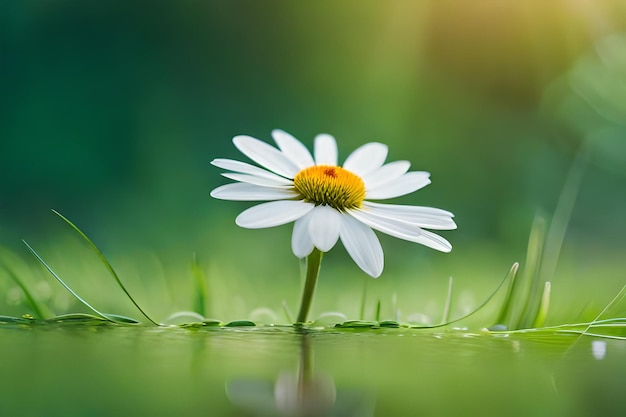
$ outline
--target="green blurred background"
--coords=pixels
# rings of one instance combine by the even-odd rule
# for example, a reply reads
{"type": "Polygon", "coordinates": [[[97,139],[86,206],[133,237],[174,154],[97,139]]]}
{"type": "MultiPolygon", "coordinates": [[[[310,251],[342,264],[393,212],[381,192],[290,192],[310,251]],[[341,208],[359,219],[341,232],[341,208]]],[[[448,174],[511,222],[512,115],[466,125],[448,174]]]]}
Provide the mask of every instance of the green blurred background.
{"type": "MultiPolygon", "coordinates": [[[[293,309],[299,294],[298,265],[289,248],[290,227],[253,231],[236,228],[233,217],[251,204],[211,200],[209,190],[226,182],[209,163],[214,157],[241,158],[230,139],[239,133],[269,141],[272,128],[285,129],[311,147],[313,136],[324,131],[338,138],[341,159],[360,144],[377,140],[390,145],[390,160],[409,159],[414,169],[431,171],[433,185],[396,202],[439,207],[455,212],[459,230],[441,233],[453,243],[453,253],[444,254],[382,236],[387,268],[375,285],[390,293],[402,282],[408,289],[398,300],[428,310],[429,290],[441,297],[451,274],[465,291],[475,289],[479,277],[491,289],[514,261],[524,259],[530,225],[537,211],[552,214],[577,150],[588,144],[590,151],[555,282],[555,292],[574,287],[600,304],[623,284],[626,187],[626,4],[623,0],[477,1],[167,1],[0,1],[0,244],[25,255],[19,239],[26,238],[79,289],[98,292],[99,285],[83,277],[99,275],[99,265],[49,209],[57,209],[81,227],[104,251],[124,277],[138,277],[130,285],[142,303],[162,312],[188,307],[189,265],[194,251],[209,277],[212,296],[229,300],[222,310],[215,308],[206,315],[242,317],[257,305],[279,306],[282,299],[289,299],[293,309]]],[[[365,277],[338,246],[325,260],[317,311],[342,308],[353,315],[365,277]]],[[[16,303],[8,297],[1,313],[9,313],[16,303]]],[[[52,303],[57,310],[71,309],[59,298],[52,303]]],[[[480,299],[488,290],[465,296],[480,299]]],[[[12,283],[0,284],[8,292],[12,283]]]]}

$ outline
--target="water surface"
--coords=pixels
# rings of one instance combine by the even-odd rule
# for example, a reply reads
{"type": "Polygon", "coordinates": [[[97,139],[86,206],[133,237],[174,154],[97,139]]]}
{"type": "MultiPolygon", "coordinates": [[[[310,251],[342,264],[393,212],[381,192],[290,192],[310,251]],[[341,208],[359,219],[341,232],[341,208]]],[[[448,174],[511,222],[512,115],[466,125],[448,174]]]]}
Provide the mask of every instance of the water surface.
{"type": "Polygon", "coordinates": [[[622,415],[625,402],[623,392],[626,385],[626,344],[621,341],[569,335],[499,336],[458,331],[436,332],[411,329],[323,330],[300,331],[290,327],[220,328],[183,329],[176,327],[151,328],[146,327],[47,325],[1,325],[0,330],[0,416],[264,416],[282,415],[357,416],[599,416],[622,415]]]}

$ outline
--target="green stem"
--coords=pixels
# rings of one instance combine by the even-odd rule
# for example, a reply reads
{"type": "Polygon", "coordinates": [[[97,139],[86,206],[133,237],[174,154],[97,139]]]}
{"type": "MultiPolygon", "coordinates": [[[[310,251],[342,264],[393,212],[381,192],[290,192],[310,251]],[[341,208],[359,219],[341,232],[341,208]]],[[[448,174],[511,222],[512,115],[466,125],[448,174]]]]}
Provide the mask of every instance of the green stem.
{"type": "Polygon", "coordinates": [[[312,253],[307,257],[307,266],[305,282],[300,308],[297,318],[297,323],[305,323],[310,309],[319,273],[320,265],[321,267],[322,253],[316,248],[314,248],[312,253]]]}

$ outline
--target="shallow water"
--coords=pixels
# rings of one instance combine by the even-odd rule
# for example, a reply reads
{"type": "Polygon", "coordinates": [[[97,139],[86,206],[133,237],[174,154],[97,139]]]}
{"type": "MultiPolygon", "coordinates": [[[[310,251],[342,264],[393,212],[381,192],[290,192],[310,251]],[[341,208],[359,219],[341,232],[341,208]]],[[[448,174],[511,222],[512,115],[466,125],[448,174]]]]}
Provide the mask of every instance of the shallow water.
{"type": "Polygon", "coordinates": [[[623,396],[626,383],[626,343],[615,340],[573,336],[500,336],[454,332],[437,333],[403,329],[299,331],[290,327],[184,329],[110,326],[27,326],[1,325],[0,333],[0,416],[252,416],[295,415],[344,416],[595,416],[622,415],[626,400],[623,396]]]}

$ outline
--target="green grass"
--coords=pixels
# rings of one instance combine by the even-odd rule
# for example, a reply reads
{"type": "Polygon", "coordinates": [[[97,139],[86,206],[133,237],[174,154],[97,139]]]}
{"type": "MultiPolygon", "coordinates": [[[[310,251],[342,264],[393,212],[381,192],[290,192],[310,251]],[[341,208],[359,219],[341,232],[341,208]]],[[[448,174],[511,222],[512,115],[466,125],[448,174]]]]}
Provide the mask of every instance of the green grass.
{"type": "MultiPolygon", "coordinates": [[[[525,267],[527,273],[520,277],[520,265],[515,262],[504,277],[480,305],[467,314],[452,318],[453,305],[454,281],[451,277],[442,303],[441,320],[434,324],[422,324],[398,321],[397,293],[392,294],[390,302],[393,317],[387,318],[380,313],[384,302],[380,297],[375,300],[373,320],[367,320],[365,316],[368,286],[364,283],[358,319],[349,319],[341,312],[323,313],[309,325],[316,328],[355,329],[402,328],[416,329],[469,328],[456,326],[467,322],[487,308],[495,304],[494,312],[489,320],[474,326],[485,332],[496,334],[519,334],[542,333],[560,334],[571,333],[586,336],[626,339],[626,318],[611,316],[612,312],[624,311],[625,285],[592,321],[543,326],[549,311],[551,290],[550,281],[541,281],[538,271],[544,255],[545,221],[538,217],[531,230],[525,267]],[[528,313],[534,304],[533,314],[528,313]]],[[[261,317],[260,323],[252,320],[237,320],[226,321],[206,318],[208,308],[207,299],[208,277],[194,255],[189,272],[192,290],[191,311],[178,311],[171,314],[161,323],[152,320],[129,293],[110,263],[89,237],[69,220],[55,212],[62,219],[85,241],[105,267],[110,277],[149,323],[155,325],[178,325],[188,328],[194,328],[222,326],[229,327],[252,326],[270,322],[274,325],[286,325],[279,322],[279,314],[268,307],[257,308],[250,313],[250,319],[261,317]]],[[[39,324],[134,325],[142,324],[138,319],[118,314],[104,313],[78,295],[28,243],[24,242],[37,261],[81,304],[91,313],[66,313],[52,316],[49,308],[38,301],[26,282],[7,265],[2,268],[24,293],[25,300],[35,314],[21,316],[0,316],[0,323],[24,324],[35,325],[39,324]]],[[[287,323],[293,323],[293,315],[287,305],[283,302],[283,311],[287,323]]]]}
{"type": "MultiPolygon", "coordinates": [[[[374,300],[367,301],[373,287],[366,278],[362,287],[357,317],[353,318],[341,311],[330,311],[318,314],[317,318],[305,324],[313,327],[330,328],[360,328],[369,329],[397,327],[417,329],[476,328],[496,334],[571,333],[621,339],[626,339],[626,324],[624,299],[626,295],[626,285],[592,320],[580,322],[573,316],[572,324],[568,323],[546,326],[554,295],[551,279],[555,275],[566,232],[588,157],[588,150],[583,147],[573,164],[551,220],[540,214],[536,216],[530,231],[525,262],[521,265],[516,261],[504,277],[477,306],[467,311],[469,306],[453,302],[455,293],[454,280],[450,276],[445,294],[441,296],[440,321],[424,315],[424,322],[402,321],[397,293],[403,288],[395,289],[388,300],[376,293],[374,300]],[[466,311],[465,314],[452,314],[456,311],[466,311]],[[366,313],[373,310],[371,317],[366,313]]],[[[152,318],[131,294],[110,262],[92,240],[79,228],[63,215],[53,210],[54,214],[64,221],[97,258],[111,280],[119,290],[118,300],[128,300],[147,323],[155,326],[170,325],[181,325],[186,327],[223,326],[233,327],[260,324],[284,325],[294,323],[294,315],[286,300],[281,303],[282,313],[269,307],[257,307],[250,312],[248,317],[228,321],[208,317],[214,309],[210,301],[217,302],[223,295],[217,291],[237,292],[236,285],[229,289],[228,280],[207,273],[207,268],[200,264],[194,252],[189,269],[176,277],[176,286],[168,282],[168,289],[180,287],[181,277],[185,277],[185,287],[190,289],[187,308],[169,313],[161,323],[152,318]],[[280,315],[286,318],[281,324],[280,315]]],[[[38,298],[24,261],[8,250],[0,251],[0,271],[19,288],[30,311],[22,316],[0,315],[0,323],[36,324],[63,323],[134,325],[142,324],[141,320],[121,314],[106,313],[89,302],[67,283],[60,275],[31,245],[24,241],[27,249],[47,272],[88,312],[65,312],[55,315],[52,308],[38,298]]],[[[301,274],[307,269],[301,264],[301,274]]],[[[268,290],[277,289],[270,284],[268,290]]]]}

